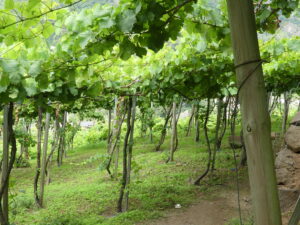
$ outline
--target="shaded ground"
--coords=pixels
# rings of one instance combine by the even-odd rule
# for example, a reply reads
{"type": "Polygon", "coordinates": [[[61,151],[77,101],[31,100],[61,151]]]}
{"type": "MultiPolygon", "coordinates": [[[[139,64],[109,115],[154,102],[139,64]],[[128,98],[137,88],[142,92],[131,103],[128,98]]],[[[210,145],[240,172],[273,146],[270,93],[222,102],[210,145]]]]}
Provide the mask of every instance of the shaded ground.
{"type": "MultiPolygon", "coordinates": [[[[237,195],[235,191],[226,187],[220,192],[206,200],[204,196],[199,196],[199,202],[194,204],[187,208],[174,209],[168,212],[165,218],[149,222],[150,223],[143,223],[143,225],[221,225],[225,224],[230,221],[234,218],[238,218],[238,214],[237,195]]],[[[250,204],[248,200],[249,192],[247,186],[243,185],[241,192],[241,205],[244,217],[247,218],[249,217],[250,204]]]]}
{"type": "MultiPolygon", "coordinates": [[[[118,174],[118,180],[111,180],[105,171],[101,170],[101,165],[106,148],[105,143],[96,146],[83,146],[69,153],[62,166],[58,168],[54,161],[51,169],[52,181],[45,189],[45,208],[41,209],[37,208],[34,203],[32,183],[35,171],[35,161],[32,160],[32,168],[24,168],[14,169],[12,175],[13,186],[11,188],[14,198],[11,204],[11,221],[17,225],[131,225],[139,223],[144,225],[151,219],[158,218],[173,208],[176,203],[180,203],[184,209],[204,196],[206,200],[213,199],[215,193],[222,192],[224,188],[233,189],[234,183],[234,172],[228,168],[233,168],[232,151],[225,148],[217,154],[216,171],[211,179],[205,178],[201,186],[197,187],[190,183],[203,172],[207,161],[207,151],[204,142],[199,144],[194,142],[193,137],[181,138],[180,148],[176,153],[174,162],[166,164],[168,148],[168,139],[163,147],[164,152],[153,152],[154,144],[146,143],[144,139],[137,141],[134,150],[133,167],[129,206],[130,211],[120,214],[116,212],[116,205],[119,194],[119,181],[121,177],[121,159],[118,174]]],[[[246,171],[240,177],[245,178],[246,171]]]]}

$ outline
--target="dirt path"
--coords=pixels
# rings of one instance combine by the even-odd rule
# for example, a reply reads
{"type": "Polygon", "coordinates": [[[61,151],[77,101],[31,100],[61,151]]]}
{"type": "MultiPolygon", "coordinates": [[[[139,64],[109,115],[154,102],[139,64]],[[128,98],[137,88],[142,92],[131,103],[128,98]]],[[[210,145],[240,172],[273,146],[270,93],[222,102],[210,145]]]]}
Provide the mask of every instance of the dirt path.
{"type": "MultiPolygon", "coordinates": [[[[227,222],[234,218],[238,218],[237,194],[234,190],[230,190],[226,188],[217,194],[213,197],[208,198],[210,199],[205,199],[205,196],[199,196],[199,202],[192,205],[187,208],[183,208],[170,210],[167,214],[165,218],[148,222],[150,223],[143,223],[143,225],[223,225],[227,222]]],[[[245,187],[241,192],[241,204],[243,211],[243,215],[248,215],[250,206],[248,199],[249,199],[249,193],[248,188],[245,187]]]]}

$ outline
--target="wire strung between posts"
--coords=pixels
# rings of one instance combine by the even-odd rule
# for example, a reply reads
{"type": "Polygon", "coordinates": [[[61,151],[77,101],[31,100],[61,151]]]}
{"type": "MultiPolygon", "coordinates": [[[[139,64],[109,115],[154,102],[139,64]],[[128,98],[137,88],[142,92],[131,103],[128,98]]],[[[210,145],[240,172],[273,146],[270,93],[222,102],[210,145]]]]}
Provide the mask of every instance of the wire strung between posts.
{"type": "MultiPolygon", "coordinates": [[[[248,80],[254,73],[262,64],[263,62],[267,62],[266,61],[261,59],[256,59],[258,60],[250,60],[237,65],[235,65],[235,69],[239,68],[240,67],[254,63],[257,63],[253,70],[250,71],[245,78],[241,83],[238,88],[237,94],[236,94],[235,98],[235,102],[234,109],[232,114],[231,123],[231,134],[233,138],[235,135],[235,127],[237,112],[238,100],[240,92],[242,88],[248,80]]],[[[240,224],[243,225],[242,214],[241,210],[240,195],[239,175],[237,161],[235,149],[232,146],[233,154],[235,166],[236,183],[238,202],[238,207],[240,224]]],[[[230,93],[229,91],[229,95],[231,95],[230,93]]]]}

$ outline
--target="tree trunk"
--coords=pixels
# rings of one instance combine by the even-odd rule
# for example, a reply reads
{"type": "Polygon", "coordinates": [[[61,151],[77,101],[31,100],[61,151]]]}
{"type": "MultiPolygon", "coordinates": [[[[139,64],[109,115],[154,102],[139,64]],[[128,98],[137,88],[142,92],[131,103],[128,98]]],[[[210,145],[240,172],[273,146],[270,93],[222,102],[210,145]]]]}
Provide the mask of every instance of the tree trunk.
{"type": "Polygon", "coordinates": [[[176,140],[175,144],[174,153],[178,148],[179,140],[178,135],[178,131],[177,127],[180,117],[181,112],[182,110],[183,100],[181,100],[177,114],[176,121],[175,129],[176,128],[175,133],[176,137],[175,140],[176,140]]]}
{"type": "Polygon", "coordinates": [[[172,163],[174,160],[174,155],[176,144],[176,109],[177,105],[176,102],[173,102],[172,113],[172,124],[171,141],[170,150],[170,154],[169,158],[167,162],[171,161],[172,163]]]}
{"type": "Polygon", "coordinates": [[[6,178],[8,180],[4,186],[4,188],[2,198],[2,210],[3,218],[1,218],[1,224],[3,225],[7,225],[9,224],[8,219],[8,209],[9,211],[8,204],[8,184],[9,182],[7,176],[8,178],[9,150],[9,130],[8,126],[9,122],[8,123],[9,111],[9,105],[5,105],[4,107],[3,114],[3,149],[2,164],[1,183],[2,187],[5,182],[6,178]]]}
{"type": "Polygon", "coordinates": [[[57,110],[55,115],[54,130],[53,140],[51,144],[51,150],[49,154],[46,162],[46,166],[47,184],[50,184],[51,180],[51,175],[50,177],[51,169],[51,163],[53,156],[54,152],[57,148],[59,140],[59,127],[60,129],[59,120],[59,110],[57,110]]]}
{"type": "Polygon", "coordinates": [[[127,131],[124,139],[123,154],[123,174],[122,178],[121,183],[120,195],[119,196],[117,208],[118,212],[123,212],[123,201],[124,193],[126,186],[127,173],[128,165],[127,166],[128,144],[129,137],[131,130],[131,115],[132,101],[130,98],[128,106],[127,121],[127,131]]]}
{"type": "Polygon", "coordinates": [[[190,118],[188,123],[187,134],[186,132],[186,137],[191,135],[191,132],[192,124],[195,112],[195,105],[193,104],[192,106],[190,118]]]}
{"type": "Polygon", "coordinates": [[[217,109],[217,116],[215,130],[214,148],[213,151],[212,162],[211,171],[215,170],[215,164],[216,156],[216,152],[219,150],[220,146],[219,141],[220,143],[219,134],[221,122],[222,112],[222,106],[223,102],[222,98],[218,98],[217,109]]]}
{"type": "Polygon", "coordinates": [[[166,136],[167,128],[168,123],[171,117],[171,114],[172,106],[170,106],[166,114],[165,121],[163,128],[161,132],[161,135],[160,140],[158,144],[155,148],[155,151],[160,151],[161,146],[164,142],[166,136]]]}
{"type": "Polygon", "coordinates": [[[274,109],[275,109],[278,102],[278,96],[274,96],[272,102],[272,103],[268,109],[270,115],[271,115],[274,109]]]}
{"type": "Polygon", "coordinates": [[[34,191],[35,201],[37,205],[37,206],[41,207],[38,192],[38,183],[40,174],[41,160],[41,150],[42,132],[42,109],[40,106],[38,109],[38,113],[37,130],[37,161],[36,172],[34,180],[34,191]]]}
{"type": "MultiPolygon", "coordinates": [[[[62,156],[64,156],[65,159],[67,156],[66,140],[66,127],[68,119],[68,112],[66,111],[65,110],[63,120],[63,124],[62,126],[64,131],[63,134],[63,138],[62,153],[63,153],[62,156]]],[[[62,164],[62,159],[61,162],[62,164]]]]}
{"type": "Polygon", "coordinates": [[[127,211],[129,207],[129,194],[130,182],[131,166],[132,156],[132,152],[134,141],[134,128],[136,109],[136,96],[134,96],[132,97],[131,120],[131,127],[129,141],[128,150],[127,169],[127,173],[125,189],[126,189],[124,202],[125,201],[124,211],[127,211]]]}
{"type": "Polygon", "coordinates": [[[284,95],[284,110],[283,114],[282,127],[282,135],[284,135],[286,133],[287,123],[289,111],[290,99],[290,97],[288,92],[285,92],[284,95]]]}
{"type": "Polygon", "coordinates": [[[67,120],[67,113],[68,112],[64,111],[63,118],[62,127],[61,125],[61,130],[62,130],[60,134],[58,150],[57,161],[58,168],[59,167],[62,165],[63,161],[63,157],[65,154],[65,138],[66,132],[65,134],[66,129],[65,131],[67,120]]]}
{"type": "Polygon", "coordinates": [[[264,86],[263,73],[261,63],[256,30],[253,4],[252,0],[245,0],[241,1],[231,0],[227,0],[229,18],[234,54],[237,77],[239,88],[239,96],[241,105],[241,109],[244,139],[247,151],[248,164],[251,192],[253,203],[255,225],[281,225],[281,215],[277,190],[273,155],[270,134],[270,119],[267,106],[266,91],[264,86]]]}
{"type": "Polygon", "coordinates": [[[110,148],[112,135],[111,134],[111,116],[112,118],[111,113],[112,115],[111,110],[110,108],[108,111],[108,129],[107,144],[107,152],[109,152],[110,148]]]}
{"type": "MultiPolygon", "coordinates": [[[[153,143],[153,126],[151,123],[151,126],[149,126],[150,143],[153,143]]],[[[151,112],[153,108],[153,102],[151,102],[150,104],[151,112]]],[[[151,122],[152,124],[153,116],[153,115],[151,115],[151,122]]]]}
{"type": "MultiPolygon", "coordinates": [[[[26,133],[29,135],[31,135],[31,120],[30,122],[26,122],[25,120],[25,122],[26,126],[25,124],[26,133]]],[[[25,146],[24,149],[25,159],[28,160],[29,160],[29,153],[28,146],[25,146]]]]}
{"type": "Polygon", "coordinates": [[[198,177],[194,183],[196,185],[200,185],[200,181],[207,175],[210,170],[211,164],[211,149],[210,140],[209,140],[207,124],[209,119],[210,105],[210,99],[207,99],[207,106],[205,118],[204,123],[204,127],[203,125],[205,137],[207,143],[208,153],[208,160],[206,169],[203,174],[198,177]]]}
{"type": "Polygon", "coordinates": [[[1,225],[9,225],[9,216],[8,197],[9,181],[9,177],[14,164],[17,150],[15,134],[14,135],[13,124],[13,110],[14,106],[12,102],[9,105],[4,107],[4,112],[3,116],[4,116],[3,120],[4,124],[3,128],[3,161],[2,159],[3,164],[2,166],[3,168],[1,177],[0,198],[0,221],[1,225]],[[9,159],[9,142],[11,145],[10,161],[9,159]]]}
{"type": "Polygon", "coordinates": [[[194,119],[195,117],[195,142],[199,142],[200,140],[200,129],[199,114],[199,102],[197,102],[196,107],[195,114],[194,119]]]}
{"type": "Polygon", "coordinates": [[[113,176],[116,180],[118,176],[119,158],[120,144],[119,139],[121,138],[118,138],[118,141],[116,147],[115,154],[114,169],[114,174],[113,176]]]}
{"type": "MultiPolygon", "coordinates": [[[[122,113],[120,108],[119,112],[116,113],[115,121],[113,135],[111,141],[112,142],[114,138],[115,139],[114,141],[110,146],[110,150],[108,154],[108,161],[106,167],[106,169],[108,173],[112,178],[113,176],[110,170],[110,166],[114,155],[115,150],[119,151],[119,144],[121,132],[122,125],[126,115],[126,112],[124,112],[122,116],[121,112],[122,113]]],[[[118,152],[115,156],[115,175],[117,174],[118,166],[118,152]]],[[[122,108],[122,106],[124,103],[125,102],[121,102],[119,107],[122,108]]]]}
{"type": "Polygon", "coordinates": [[[46,113],[46,118],[44,136],[43,151],[41,169],[40,185],[40,189],[39,204],[42,208],[43,207],[44,191],[45,180],[46,174],[46,162],[47,158],[48,140],[49,131],[50,121],[50,113],[46,113]]]}

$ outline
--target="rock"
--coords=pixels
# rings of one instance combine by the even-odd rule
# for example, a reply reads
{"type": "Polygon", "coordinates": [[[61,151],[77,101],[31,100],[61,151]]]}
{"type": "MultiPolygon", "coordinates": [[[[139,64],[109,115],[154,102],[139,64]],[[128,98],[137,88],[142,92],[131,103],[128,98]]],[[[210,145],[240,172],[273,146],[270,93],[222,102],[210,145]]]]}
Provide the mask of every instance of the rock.
{"type": "Polygon", "coordinates": [[[275,163],[277,182],[281,187],[286,187],[284,188],[291,189],[300,190],[300,154],[295,153],[289,149],[285,148],[286,149],[283,149],[278,153],[276,158],[275,163]]]}
{"type": "Polygon", "coordinates": [[[293,118],[290,123],[292,125],[296,126],[300,126],[300,112],[298,112],[293,118]]]}
{"type": "Polygon", "coordinates": [[[279,188],[278,191],[280,203],[281,208],[282,212],[289,211],[287,210],[293,209],[294,206],[298,199],[300,192],[299,190],[293,189],[289,189],[279,188]]]}
{"type": "Polygon", "coordinates": [[[181,204],[176,204],[175,207],[176,209],[180,209],[181,208],[181,204]]]}
{"type": "Polygon", "coordinates": [[[289,176],[290,172],[288,169],[284,168],[281,168],[276,170],[277,184],[282,185],[283,185],[287,184],[289,180],[289,176]]]}
{"type": "Polygon", "coordinates": [[[285,168],[289,170],[293,170],[294,168],[294,163],[295,163],[293,159],[293,152],[288,149],[283,149],[278,153],[275,161],[275,165],[276,169],[278,169],[285,168]]]}
{"type": "Polygon", "coordinates": [[[277,179],[277,183],[281,185],[285,185],[288,184],[291,174],[294,170],[294,162],[292,154],[293,152],[287,149],[283,149],[278,153],[275,161],[276,175],[277,179]]]}
{"type": "Polygon", "coordinates": [[[298,152],[300,152],[300,126],[297,126],[291,125],[287,131],[285,135],[285,141],[288,147],[288,148],[297,153],[298,152]]]}

